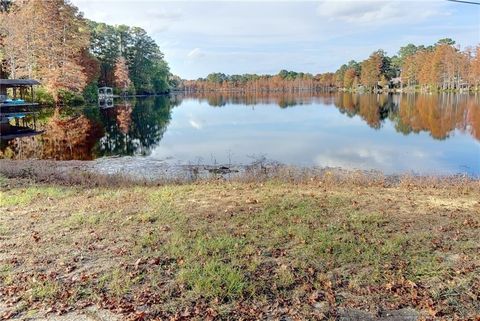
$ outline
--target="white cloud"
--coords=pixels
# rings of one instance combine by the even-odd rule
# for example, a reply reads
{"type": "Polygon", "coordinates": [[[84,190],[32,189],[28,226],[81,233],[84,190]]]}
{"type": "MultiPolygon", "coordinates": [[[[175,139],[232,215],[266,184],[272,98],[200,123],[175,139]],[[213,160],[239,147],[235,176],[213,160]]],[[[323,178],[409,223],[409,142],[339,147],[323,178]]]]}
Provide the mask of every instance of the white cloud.
{"type": "Polygon", "coordinates": [[[194,120],[190,120],[189,123],[193,128],[201,130],[199,129],[202,129],[203,125],[201,123],[194,120]]]}
{"type": "Polygon", "coordinates": [[[148,13],[149,16],[156,19],[173,21],[178,20],[182,17],[182,12],[179,10],[172,11],[168,11],[164,10],[165,9],[159,10],[158,9],[148,13]]]}
{"type": "Polygon", "coordinates": [[[344,22],[358,24],[369,24],[376,25],[394,23],[403,23],[418,22],[430,17],[446,14],[439,9],[445,5],[438,1],[408,1],[390,0],[386,1],[374,0],[360,0],[340,1],[322,0],[317,9],[318,15],[331,21],[335,21],[339,20],[344,22]]]}
{"type": "Polygon", "coordinates": [[[423,151],[416,149],[406,151],[412,146],[398,146],[395,148],[387,146],[376,145],[375,147],[362,146],[341,148],[334,148],[325,150],[314,158],[314,162],[317,166],[326,167],[339,167],[349,169],[369,170],[374,169],[380,170],[386,173],[403,172],[414,171],[425,173],[430,173],[434,170],[448,172],[447,168],[439,162],[436,158],[441,157],[440,153],[432,152],[428,154],[423,151]],[[403,155],[399,158],[399,154],[403,155]]]}
{"type": "Polygon", "coordinates": [[[377,149],[357,148],[359,149],[342,149],[328,150],[317,156],[315,160],[316,165],[323,166],[329,166],[334,167],[338,166],[351,169],[359,169],[382,168],[388,167],[390,160],[391,153],[384,150],[380,151],[377,149]]]}
{"type": "Polygon", "coordinates": [[[196,48],[192,50],[187,54],[187,57],[190,59],[196,59],[203,58],[205,55],[201,50],[200,48],[196,48]]]}
{"type": "Polygon", "coordinates": [[[183,13],[179,8],[173,7],[166,8],[157,1],[144,1],[110,0],[71,0],[87,18],[97,21],[115,25],[122,24],[141,27],[154,36],[163,33],[169,29],[182,19],[183,13]]]}
{"type": "Polygon", "coordinates": [[[206,123],[201,119],[200,119],[193,114],[191,113],[190,112],[187,116],[188,118],[188,122],[192,128],[194,128],[198,130],[202,129],[204,127],[204,123],[206,123]]]}

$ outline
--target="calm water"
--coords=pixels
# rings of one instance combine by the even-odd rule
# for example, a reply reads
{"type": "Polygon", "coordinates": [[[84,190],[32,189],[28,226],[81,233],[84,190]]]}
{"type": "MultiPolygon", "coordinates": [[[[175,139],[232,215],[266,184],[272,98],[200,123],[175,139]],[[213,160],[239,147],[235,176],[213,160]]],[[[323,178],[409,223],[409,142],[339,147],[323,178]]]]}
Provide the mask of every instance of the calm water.
{"type": "Polygon", "coordinates": [[[89,160],[111,156],[124,157],[126,164],[151,160],[185,164],[247,164],[261,157],[287,164],[306,166],[327,166],[351,169],[373,169],[391,173],[445,174],[464,173],[480,176],[480,96],[463,94],[421,95],[354,95],[350,94],[312,95],[212,95],[158,97],[125,101],[115,101],[113,108],[67,108],[62,110],[44,109],[36,118],[35,127],[29,115],[18,126],[27,126],[43,133],[36,135],[24,131],[19,133],[13,122],[2,125],[1,157],[19,159],[33,158],[67,160],[89,160]]]}

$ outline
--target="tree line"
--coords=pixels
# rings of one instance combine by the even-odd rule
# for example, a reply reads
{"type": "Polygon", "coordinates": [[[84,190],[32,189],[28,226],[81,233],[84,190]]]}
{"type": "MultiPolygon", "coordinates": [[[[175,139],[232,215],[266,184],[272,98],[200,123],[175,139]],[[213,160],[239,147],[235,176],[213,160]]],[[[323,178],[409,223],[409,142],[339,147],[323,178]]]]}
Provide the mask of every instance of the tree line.
{"type": "Polygon", "coordinates": [[[309,73],[299,73],[291,71],[282,70],[276,75],[260,75],[254,74],[232,75],[226,75],[222,73],[214,73],[210,74],[205,78],[200,78],[196,80],[184,80],[178,88],[187,92],[197,92],[221,90],[238,90],[245,91],[266,92],[270,91],[277,92],[313,91],[318,87],[318,83],[313,75],[309,73]]]}
{"type": "Polygon", "coordinates": [[[234,75],[226,75],[222,73],[213,73],[204,78],[182,81],[180,89],[190,92],[222,90],[295,92],[304,91],[331,91],[335,90],[372,92],[401,89],[407,91],[419,90],[424,91],[455,90],[480,90],[480,44],[475,48],[468,48],[461,50],[455,45],[455,41],[449,38],[445,38],[430,46],[409,44],[400,48],[397,55],[390,57],[381,49],[374,52],[366,59],[360,62],[353,60],[339,67],[336,71],[317,74],[301,73],[283,70],[276,75],[258,75],[254,74],[234,75]]]}
{"type": "Polygon", "coordinates": [[[1,78],[19,78],[38,79],[42,85],[37,94],[39,99],[45,102],[56,102],[72,100],[95,100],[98,86],[116,87],[118,93],[156,94],[168,92],[170,88],[170,71],[163,54],[153,39],[141,28],[122,25],[114,26],[87,20],[78,9],[66,0],[21,0],[13,1],[3,0],[0,9],[0,42],[1,78]]]}

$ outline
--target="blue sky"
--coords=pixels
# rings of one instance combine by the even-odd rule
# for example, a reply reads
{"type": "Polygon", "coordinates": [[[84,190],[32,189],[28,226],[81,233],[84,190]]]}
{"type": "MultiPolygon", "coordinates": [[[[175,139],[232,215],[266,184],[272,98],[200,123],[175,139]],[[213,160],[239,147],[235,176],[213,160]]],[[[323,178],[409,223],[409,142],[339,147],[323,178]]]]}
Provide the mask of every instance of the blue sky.
{"type": "Polygon", "coordinates": [[[283,69],[316,73],[334,71],[343,63],[353,59],[361,61],[375,50],[381,48],[391,55],[396,53],[399,47],[408,43],[431,45],[441,38],[449,37],[455,39],[462,48],[480,44],[480,6],[455,3],[441,0],[405,1],[400,0],[314,1],[209,1],[169,1],[151,0],[147,1],[107,0],[70,0],[84,13],[87,18],[112,24],[135,25],[146,29],[157,42],[164,53],[173,73],[187,79],[196,79],[212,72],[237,73],[269,73],[274,74],[283,69]]]}

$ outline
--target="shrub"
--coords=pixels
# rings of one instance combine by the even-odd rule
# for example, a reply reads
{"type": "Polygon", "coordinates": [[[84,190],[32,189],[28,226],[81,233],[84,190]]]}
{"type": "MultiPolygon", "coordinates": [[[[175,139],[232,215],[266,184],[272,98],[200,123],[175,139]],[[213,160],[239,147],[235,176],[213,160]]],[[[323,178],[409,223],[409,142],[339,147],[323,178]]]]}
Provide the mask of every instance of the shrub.
{"type": "Polygon", "coordinates": [[[85,102],[90,103],[96,103],[98,100],[98,85],[96,82],[92,82],[86,86],[83,92],[83,95],[85,102]]]}
{"type": "MultiPolygon", "coordinates": [[[[127,89],[125,92],[125,95],[132,96],[136,95],[136,90],[133,84],[131,84],[127,89]]],[[[115,95],[120,95],[120,96],[124,94],[123,90],[121,88],[115,87],[114,86],[113,91],[115,95]]]]}
{"type": "Polygon", "coordinates": [[[63,103],[67,106],[80,106],[86,103],[84,97],[76,93],[70,91],[64,90],[60,90],[59,93],[59,99],[63,101],[63,103]]]}
{"type": "Polygon", "coordinates": [[[35,98],[35,101],[42,105],[51,106],[53,106],[55,103],[53,96],[43,87],[40,87],[36,89],[34,94],[35,98]]]}

